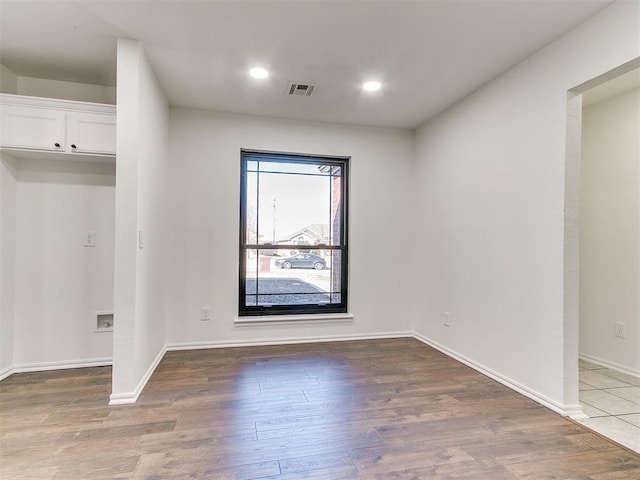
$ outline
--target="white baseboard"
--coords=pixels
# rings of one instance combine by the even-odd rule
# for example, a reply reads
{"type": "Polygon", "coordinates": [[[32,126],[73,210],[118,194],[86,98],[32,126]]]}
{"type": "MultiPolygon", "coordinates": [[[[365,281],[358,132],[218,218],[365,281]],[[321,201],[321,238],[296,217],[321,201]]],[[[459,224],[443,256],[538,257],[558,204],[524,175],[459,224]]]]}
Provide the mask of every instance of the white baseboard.
{"type": "Polygon", "coordinates": [[[228,341],[195,342],[173,343],[166,345],[166,350],[170,351],[221,348],[263,346],[267,346],[293,344],[318,343],[327,342],[365,340],[395,338],[410,338],[414,336],[414,332],[385,332],[387,333],[320,336],[306,337],[294,337],[275,339],[228,341]]]}
{"type": "Polygon", "coordinates": [[[160,349],[160,351],[139,382],[133,392],[111,394],[109,398],[109,405],[119,405],[135,403],[155,370],[161,361],[167,350],[166,346],[160,349]]]}
{"type": "Polygon", "coordinates": [[[567,405],[559,403],[541,393],[534,390],[487,367],[452,350],[418,333],[413,333],[415,338],[458,361],[513,390],[562,415],[577,419],[585,418],[580,405],[567,405]]]}
{"type": "Polygon", "coordinates": [[[578,404],[569,405],[565,405],[564,412],[557,412],[570,418],[574,420],[583,420],[589,418],[582,410],[582,405],[578,403],[578,404]]]}
{"type": "Polygon", "coordinates": [[[0,381],[6,378],[12,374],[14,373],[13,367],[11,366],[0,370],[0,381]]]}
{"type": "Polygon", "coordinates": [[[24,364],[15,364],[0,371],[0,381],[14,373],[19,373],[45,371],[65,369],[83,368],[90,367],[108,366],[112,365],[112,358],[105,357],[105,358],[84,359],[48,362],[40,362],[24,364]]]}
{"type": "Polygon", "coordinates": [[[582,353],[578,354],[580,359],[623,373],[640,379],[640,369],[635,369],[613,362],[594,356],[582,353]]]}

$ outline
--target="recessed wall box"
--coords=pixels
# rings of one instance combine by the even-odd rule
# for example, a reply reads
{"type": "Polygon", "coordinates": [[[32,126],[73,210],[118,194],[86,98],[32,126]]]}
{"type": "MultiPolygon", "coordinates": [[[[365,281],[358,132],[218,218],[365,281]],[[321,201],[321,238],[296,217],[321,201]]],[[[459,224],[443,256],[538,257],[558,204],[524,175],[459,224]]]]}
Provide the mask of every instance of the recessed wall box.
{"type": "Polygon", "coordinates": [[[112,331],[113,327],[114,317],[113,312],[96,312],[96,331],[100,332],[105,331],[112,331]]]}

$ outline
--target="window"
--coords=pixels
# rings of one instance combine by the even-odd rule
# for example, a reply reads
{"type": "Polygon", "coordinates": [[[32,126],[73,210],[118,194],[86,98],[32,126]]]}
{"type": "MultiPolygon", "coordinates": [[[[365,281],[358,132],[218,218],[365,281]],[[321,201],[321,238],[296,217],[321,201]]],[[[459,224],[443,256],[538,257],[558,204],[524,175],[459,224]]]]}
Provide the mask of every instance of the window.
{"type": "Polygon", "coordinates": [[[348,159],[255,152],[242,150],[241,155],[241,179],[239,316],[322,313],[347,313],[347,195],[348,159]]]}

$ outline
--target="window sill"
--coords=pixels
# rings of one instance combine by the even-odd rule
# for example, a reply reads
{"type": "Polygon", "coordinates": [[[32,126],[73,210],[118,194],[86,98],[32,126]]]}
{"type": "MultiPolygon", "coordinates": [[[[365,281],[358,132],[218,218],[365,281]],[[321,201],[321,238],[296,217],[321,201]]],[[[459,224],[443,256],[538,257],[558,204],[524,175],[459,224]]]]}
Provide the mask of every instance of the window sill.
{"type": "Polygon", "coordinates": [[[307,315],[272,315],[254,316],[240,317],[236,318],[234,322],[236,326],[247,326],[261,324],[274,324],[281,325],[319,323],[352,323],[354,318],[353,314],[347,313],[341,313],[337,314],[321,314],[317,315],[313,314],[307,315]]]}

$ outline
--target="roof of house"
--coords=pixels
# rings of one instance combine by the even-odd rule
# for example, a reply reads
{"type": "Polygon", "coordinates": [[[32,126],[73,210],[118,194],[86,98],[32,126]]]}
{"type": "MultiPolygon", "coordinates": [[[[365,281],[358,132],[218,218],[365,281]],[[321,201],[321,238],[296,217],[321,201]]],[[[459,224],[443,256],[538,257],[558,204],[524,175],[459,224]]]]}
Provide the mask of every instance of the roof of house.
{"type": "Polygon", "coordinates": [[[315,239],[317,241],[326,240],[328,236],[329,230],[329,226],[326,224],[311,224],[282,237],[277,242],[289,241],[299,236],[304,234],[315,239]]]}

